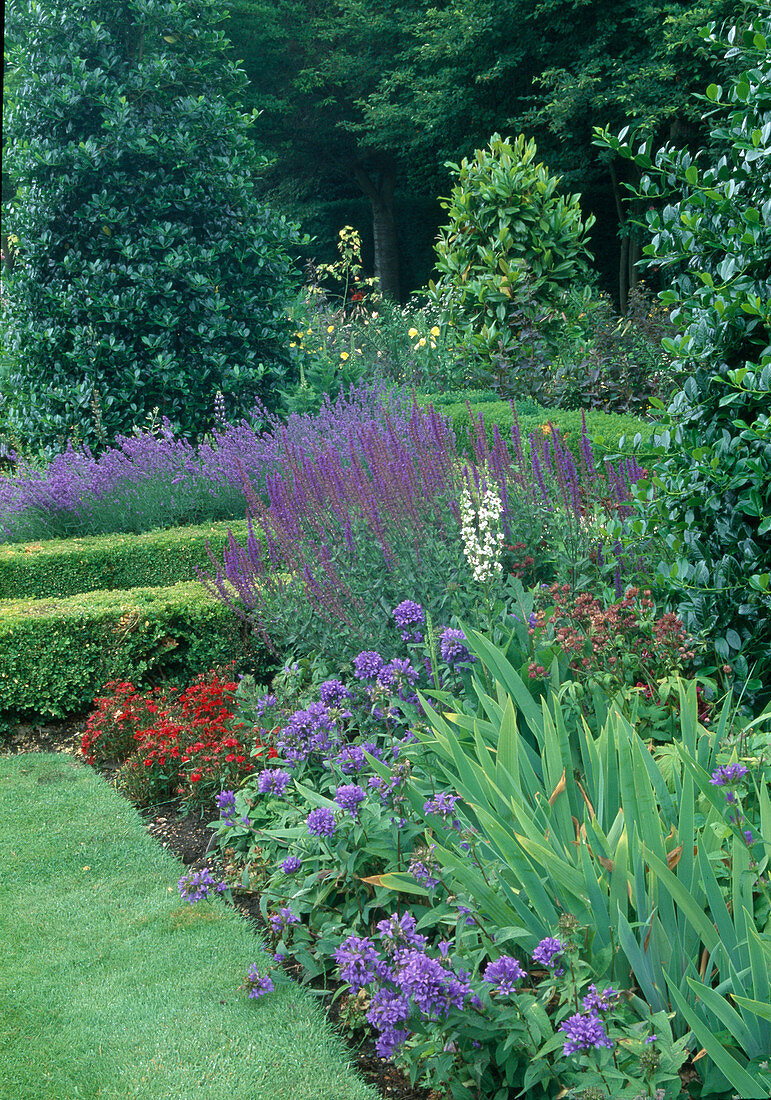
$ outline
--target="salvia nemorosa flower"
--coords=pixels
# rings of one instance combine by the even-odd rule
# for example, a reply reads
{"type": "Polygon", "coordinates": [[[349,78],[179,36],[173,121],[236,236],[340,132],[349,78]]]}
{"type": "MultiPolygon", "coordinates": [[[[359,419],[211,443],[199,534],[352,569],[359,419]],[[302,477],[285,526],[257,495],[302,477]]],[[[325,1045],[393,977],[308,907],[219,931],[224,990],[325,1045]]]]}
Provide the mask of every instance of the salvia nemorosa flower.
{"type": "Polygon", "coordinates": [[[317,807],[310,812],[307,817],[307,825],[309,834],[323,837],[327,837],[333,835],[336,827],[334,815],[331,810],[326,807],[317,807]]]}
{"type": "Polygon", "coordinates": [[[517,960],[511,956],[502,956],[488,964],[483,975],[484,981],[492,985],[497,993],[501,995],[508,995],[514,991],[515,983],[524,978],[526,973],[517,960]]]}
{"type": "Polygon", "coordinates": [[[564,1032],[566,1037],[563,1047],[563,1053],[567,1055],[605,1048],[611,1049],[614,1044],[607,1034],[603,1024],[599,1017],[591,1012],[587,1014],[576,1014],[570,1017],[560,1025],[560,1030],[564,1032]]]}

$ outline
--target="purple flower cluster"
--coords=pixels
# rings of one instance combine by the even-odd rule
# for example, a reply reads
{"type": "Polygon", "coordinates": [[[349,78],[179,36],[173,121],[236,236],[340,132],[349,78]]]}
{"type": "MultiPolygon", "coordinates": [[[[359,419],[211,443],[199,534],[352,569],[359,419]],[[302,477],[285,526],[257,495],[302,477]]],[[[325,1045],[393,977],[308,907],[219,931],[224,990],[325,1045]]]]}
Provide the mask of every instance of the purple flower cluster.
{"type": "Polygon", "coordinates": [[[716,768],[710,779],[710,785],[720,786],[733,785],[739,782],[748,772],[748,768],[742,764],[737,762],[726,765],[722,765],[716,768]]]}
{"type": "Polygon", "coordinates": [[[560,1030],[564,1032],[566,1037],[563,1047],[563,1051],[566,1056],[577,1053],[582,1053],[604,1048],[611,1049],[615,1045],[607,1034],[603,1023],[599,1017],[593,1013],[586,1014],[576,1014],[570,1017],[560,1025],[560,1030]]]}
{"type": "Polygon", "coordinates": [[[440,634],[440,654],[442,659],[447,665],[454,666],[471,663],[477,659],[472,656],[465,645],[466,639],[462,630],[456,628],[446,627],[440,634]]]}
{"type": "Polygon", "coordinates": [[[270,794],[276,797],[281,798],[290,780],[290,776],[288,772],[283,769],[265,769],[260,773],[257,784],[259,793],[264,794],[270,794]]]}
{"type": "Polygon", "coordinates": [[[340,807],[345,811],[349,813],[356,819],[358,814],[358,809],[360,805],[366,798],[366,793],[362,787],[357,784],[346,784],[337,786],[335,794],[335,800],[340,807]]]}
{"type": "Polygon", "coordinates": [[[365,742],[361,745],[351,744],[344,745],[335,758],[335,762],[342,772],[347,775],[353,772],[360,772],[368,766],[368,761],[365,755],[365,751],[378,759],[382,759],[382,750],[372,742],[365,742]]]}
{"type": "Polygon", "coordinates": [[[336,827],[334,815],[331,810],[326,807],[318,807],[310,812],[307,817],[307,825],[309,834],[321,837],[328,837],[333,835],[336,827]]]}
{"type": "Polygon", "coordinates": [[[502,956],[488,964],[483,975],[484,981],[492,985],[498,994],[506,996],[514,992],[515,983],[526,977],[526,973],[515,958],[511,956],[502,956]]]}
{"type": "Polygon", "coordinates": [[[269,918],[269,923],[273,932],[279,934],[292,924],[299,922],[300,918],[293,913],[288,907],[282,907],[278,913],[272,914],[269,918]]]}
{"type": "Polygon", "coordinates": [[[233,791],[223,791],[215,797],[215,802],[220,812],[220,817],[222,821],[226,826],[231,827],[235,826],[235,795],[233,791]]]}
{"type": "Polygon", "coordinates": [[[340,978],[349,984],[355,993],[375,980],[376,976],[385,976],[379,953],[373,942],[367,937],[360,938],[351,934],[334,953],[334,957],[340,969],[340,978]]]}
{"type": "Polygon", "coordinates": [[[423,632],[421,628],[425,623],[425,612],[420,604],[408,599],[401,602],[392,612],[394,618],[400,629],[401,637],[404,642],[420,643],[423,639],[423,632]]]}
{"type": "Polygon", "coordinates": [[[454,827],[458,827],[460,823],[454,816],[454,812],[456,804],[460,800],[459,796],[448,792],[439,792],[431,799],[425,802],[423,807],[424,813],[432,813],[440,815],[445,823],[451,820],[454,827]]]}
{"type": "Polygon", "coordinates": [[[319,687],[319,693],[322,704],[327,707],[333,707],[338,706],[345,700],[352,698],[352,693],[339,679],[332,679],[322,683],[319,687]]]}
{"type": "Polygon", "coordinates": [[[227,888],[224,882],[217,882],[207,867],[202,870],[188,873],[179,880],[178,887],[181,898],[191,904],[211,897],[213,893],[223,894],[227,888]]]}
{"type": "Polygon", "coordinates": [[[294,712],[285,724],[277,741],[277,747],[288,764],[294,765],[308,758],[311,753],[325,753],[329,751],[337,736],[337,727],[335,719],[323,702],[311,702],[306,709],[294,712]]]}
{"type": "Polygon", "coordinates": [[[375,651],[362,651],[354,659],[354,669],[356,678],[360,680],[374,680],[378,675],[385,662],[380,654],[375,651]]]}
{"type": "Polygon", "coordinates": [[[532,953],[533,961],[543,966],[554,969],[555,977],[560,975],[565,972],[560,965],[561,959],[560,957],[565,950],[565,944],[561,941],[553,937],[547,937],[540,941],[532,953]]]}
{"type": "Polygon", "coordinates": [[[620,995],[616,990],[611,987],[605,988],[602,992],[598,991],[596,986],[593,982],[588,988],[587,994],[583,997],[582,1002],[585,1011],[595,1014],[610,1011],[618,1002],[620,995]]]}
{"type": "Polygon", "coordinates": [[[259,969],[256,964],[251,966],[247,974],[244,985],[248,991],[247,996],[250,998],[258,998],[269,992],[274,991],[274,984],[269,974],[261,975],[259,969]]]}
{"type": "Polygon", "coordinates": [[[280,865],[284,874],[289,875],[296,873],[302,867],[302,859],[296,856],[288,856],[280,865]]]}

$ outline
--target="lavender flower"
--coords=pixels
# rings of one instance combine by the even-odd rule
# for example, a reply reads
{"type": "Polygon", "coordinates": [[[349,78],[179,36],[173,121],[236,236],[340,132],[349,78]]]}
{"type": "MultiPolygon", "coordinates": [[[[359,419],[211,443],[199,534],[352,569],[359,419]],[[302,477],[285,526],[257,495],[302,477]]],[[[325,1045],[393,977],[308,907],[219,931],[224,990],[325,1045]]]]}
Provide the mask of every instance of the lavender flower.
{"type": "Polygon", "coordinates": [[[331,810],[326,807],[318,807],[309,813],[307,819],[307,825],[309,834],[327,838],[335,833],[335,820],[334,815],[331,810]]]}
{"type": "Polygon", "coordinates": [[[179,880],[178,887],[181,898],[192,905],[198,901],[203,900],[211,896],[212,892],[222,893],[226,888],[224,883],[217,883],[208,868],[203,868],[202,870],[188,873],[179,880]]]}
{"type": "Polygon", "coordinates": [[[265,769],[260,774],[258,780],[258,792],[264,794],[270,794],[280,798],[283,794],[290,780],[290,776],[288,772],[282,769],[265,769]]]}
{"type": "Polygon", "coordinates": [[[508,956],[502,956],[487,965],[483,977],[484,981],[494,986],[495,991],[502,995],[508,995],[514,992],[515,983],[525,977],[526,973],[515,958],[508,956]]]}
{"type": "Polygon", "coordinates": [[[245,987],[248,991],[247,997],[252,998],[258,998],[269,992],[274,991],[274,985],[268,973],[262,977],[256,964],[250,967],[245,980],[245,987]]]}
{"type": "Polygon", "coordinates": [[[359,805],[366,799],[366,793],[362,787],[357,784],[338,785],[335,794],[335,800],[340,807],[345,811],[349,812],[354,818],[357,818],[359,805]]]}
{"type": "Polygon", "coordinates": [[[289,875],[296,873],[302,867],[302,859],[296,856],[288,856],[280,865],[284,874],[289,875]]]}
{"type": "Polygon", "coordinates": [[[717,786],[731,785],[738,782],[742,777],[748,773],[748,768],[740,763],[731,763],[733,764],[719,766],[712,774],[710,784],[717,786]]]}
{"type": "Polygon", "coordinates": [[[560,1029],[567,1035],[563,1047],[563,1051],[566,1056],[576,1053],[587,1052],[603,1048],[611,1049],[614,1044],[607,1034],[601,1020],[595,1015],[590,1013],[585,1015],[575,1014],[561,1024],[560,1029]]]}

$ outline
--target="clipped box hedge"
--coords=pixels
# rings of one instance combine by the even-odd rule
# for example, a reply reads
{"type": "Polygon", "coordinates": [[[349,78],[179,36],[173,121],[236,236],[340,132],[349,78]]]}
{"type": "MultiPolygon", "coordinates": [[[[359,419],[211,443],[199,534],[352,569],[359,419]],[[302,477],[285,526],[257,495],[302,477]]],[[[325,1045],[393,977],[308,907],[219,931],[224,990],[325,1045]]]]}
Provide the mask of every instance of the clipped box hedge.
{"type": "Polygon", "coordinates": [[[66,598],[45,600],[21,599],[0,601],[0,711],[32,712],[57,718],[86,709],[106,681],[125,679],[138,683],[146,679],[177,678],[189,680],[212,667],[230,662],[247,663],[259,679],[270,667],[270,658],[258,638],[249,634],[235,614],[208,594],[198,582],[184,582],[172,586],[112,591],[96,591],[66,598]]]}
{"type": "Polygon", "coordinates": [[[247,537],[247,524],[244,520],[152,531],[144,534],[117,534],[0,545],[0,599],[30,597],[42,599],[65,597],[98,590],[127,589],[137,586],[164,587],[195,579],[197,566],[208,571],[212,566],[206,550],[207,539],[216,554],[224,546],[229,527],[240,541],[247,537]]]}
{"type": "MultiPolygon", "coordinates": [[[[613,414],[592,410],[585,413],[588,434],[592,440],[595,456],[599,460],[618,451],[619,441],[625,435],[628,450],[635,436],[641,436],[641,450],[644,455],[654,429],[654,424],[631,415],[613,414]]],[[[541,433],[544,426],[551,422],[576,452],[581,435],[582,423],[581,410],[540,409],[536,406],[536,411],[519,411],[518,417],[523,443],[526,447],[529,433],[541,433]]],[[[482,414],[488,439],[492,440],[494,424],[506,442],[510,443],[513,423],[513,414],[508,401],[470,403],[471,414],[475,419],[482,414]]],[[[441,412],[451,419],[457,437],[459,450],[465,450],[469,445],[470,422],[469,409],[465,403],[442,406],[441,412]]]]}

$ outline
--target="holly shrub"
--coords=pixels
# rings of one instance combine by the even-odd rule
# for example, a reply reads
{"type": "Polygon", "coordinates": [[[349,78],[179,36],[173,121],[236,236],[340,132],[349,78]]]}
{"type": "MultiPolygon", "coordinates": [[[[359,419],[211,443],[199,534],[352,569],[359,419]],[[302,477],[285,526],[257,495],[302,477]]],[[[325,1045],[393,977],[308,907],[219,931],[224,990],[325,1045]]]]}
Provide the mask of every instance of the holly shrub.
{"type": "Polygon", "coordinates": [[[254,183],[262,165],[249,132],[252,121],[234,103],[246,83],[246,75],[224,56],[227,42],[217,25],[226,15],[208,0],[77,0],[53,0],[44,4],[16,4],[10,9],[7,30],[11,72],[5,122],[8,155],[4,165],[17,189],[3,226],[14,242],[13,264],[4,279],[8,326],[10,429],[31,447],[56,445],[75,428],[86,443],[101,443],[142,423],[155,407],[188,436],[204,431],[211,422],[215,392],[222,391],[232,411],[247,413],[258,396],[270,403],[289,366],[283,350],[290,330],[285,308],[296,287],[291,251],[299,236],[295,227],[257,202],[254,183]]]}
{"type": "MultiPolygon", "coordinates": [[[[598,143],[635,162],[645,173],[634,195],[650,204],[646,218],[653,240],[644,248],[648,265],[657,266],[672,283],[661,295],[678,333],[664,342],[681,383],[664,414],[645,521],[666,535],[673,559],[660,569],[659,582],[669,593],[688,629],[708,632],[713,641],[717,663],[730,662],[742,679],[755,670],[757,684],[767,682],[771,663],[771,135],[771,20],[766,16],[729,32],[729,56],[748,68],[725,87],[709,85],[705,100],[711,125],[711,148],[696,155],[667,146],[652,154],[649,143],[634,151],[625,130],[618,138],[597,130],[598,143]]],[[[719,42],[712,32],[707,41],[719,42]]]]}

